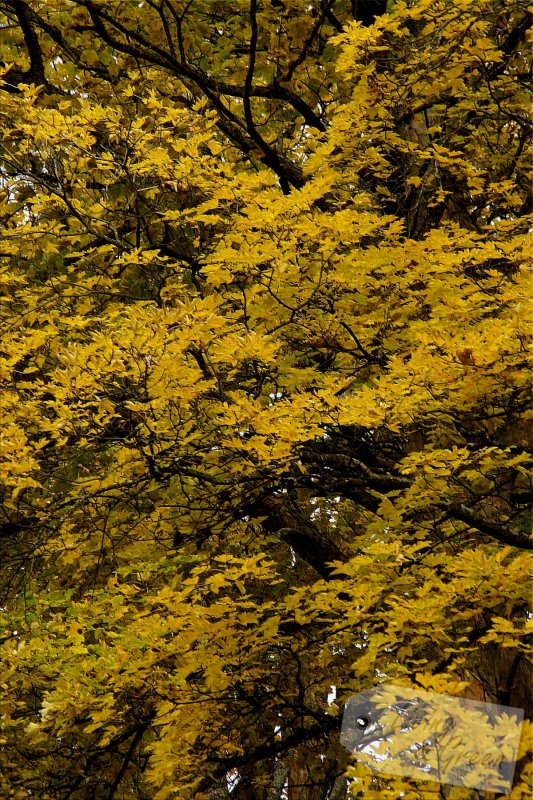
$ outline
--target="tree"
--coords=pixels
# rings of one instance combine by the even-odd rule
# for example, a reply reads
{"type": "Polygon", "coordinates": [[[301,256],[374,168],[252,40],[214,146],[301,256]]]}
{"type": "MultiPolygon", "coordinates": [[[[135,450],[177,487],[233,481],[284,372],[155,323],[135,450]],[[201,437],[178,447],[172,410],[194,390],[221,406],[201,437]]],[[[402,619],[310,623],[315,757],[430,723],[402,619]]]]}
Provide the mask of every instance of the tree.
{"type": "MultiPolygon", "coordinates": [[[[1,644],[2,717],[0,786],[3,797],[51,800],[205,798],[320,800],[354,797],[444,797],[438,785],[375,776],[356,765],[338,741],[345,697],[386,680],[523,707],[531,718],[529,639],[531,458],[528,359],[530,324],[527,231],[530,220],[528,6],[517,0],[419,0],[415,2],[253,1],[4,0],[0,1],[2,293],[2,483],[0,528],[3,625],[1,644]]],[[[533,776],[526,759],[528,722],[512,800],[527,796],[533,776]]]]}

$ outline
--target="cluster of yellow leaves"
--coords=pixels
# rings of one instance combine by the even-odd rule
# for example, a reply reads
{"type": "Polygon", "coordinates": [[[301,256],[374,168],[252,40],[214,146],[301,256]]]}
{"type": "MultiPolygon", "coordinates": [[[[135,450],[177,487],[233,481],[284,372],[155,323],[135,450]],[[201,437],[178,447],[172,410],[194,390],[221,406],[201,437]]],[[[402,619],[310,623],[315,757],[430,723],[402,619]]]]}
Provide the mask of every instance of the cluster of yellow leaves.
{"type": "MultiPolygon", "coordinates": [[[[169,558],[154,565],[157,584],[138,574],[135,582],[111,576],[106,587],[81,600],[68,600],[62,592],[34,598],[29,604],[34,621],[26,623],[22,612],[16,637],[2,645],[4,689],[9,687],[3,712],[3,732],[39,746],[52,737],[73,735],[91,749],[105,748],[123,730],[134,725],[136,708],[152,726],[150,779],[159,787],[157,798],[171,797],[177,780],[186,783],[195,777],[198,742],[215,737],[225,754],[242,752],[230,729],[237,724],[240,702],[232,688],[236,675],[243,694],[271,685],[271,666],[277,652],[294,648],[309,626],[320,624],[325,634],[312,646],[314,667],[330,663],[332,652],[357,652],[351,688],[364,685],[368,671],[397,678],[407,676],[434,641],[441,641],[444,653],[463,653],[477,613],[501,601],[502,594],[528,585],[528,558],[510,559],[509,551],[498,554],[489,565],[483,551],[465,553],[455,559],[439,559],[443,577],[437,586],[430,565],[419,563],[417,587],[413,587],[413,572],[402,573],[402,566],[418,549],[399,553],[397,547],[376,547],[343,567],[343,580],[317,583],[312,589],[287,590],[283,599],[260,602],[249,592],[253,584],[266,588],[280,583],[274,563],[262,555],[242,559],[228,555],[217,557],[210,568],[194,566],[188,578],[181,578],[169,558]],[[29,723],[9,711],[30,687],[43,694],[39,721],[29,723]],[[477,582],[491,567],[491,587],[477,582]],[[400,581],[404,580],[405,602],[399,594],[400,581]],[[383,632],[367,635],[379,623],[383,632]]],[[[438,692],[455,691],[467,684],[454,684],[453,672],[438,679],[418,673],[417,684],[438,692]]],[[[491,632],[500,633],[501,619],[495,618],[491,632]]]]}

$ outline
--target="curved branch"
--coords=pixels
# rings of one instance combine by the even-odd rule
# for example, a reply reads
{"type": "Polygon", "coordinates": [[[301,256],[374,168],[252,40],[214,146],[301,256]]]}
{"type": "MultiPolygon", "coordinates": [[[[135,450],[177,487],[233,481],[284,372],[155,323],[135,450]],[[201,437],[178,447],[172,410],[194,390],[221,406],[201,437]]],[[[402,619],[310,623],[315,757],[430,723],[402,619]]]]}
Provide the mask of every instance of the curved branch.
{"type": "Polygon", "coordinates": [[[526,534],[518,531],[513,531],[506,526],[487,519],[464,504],[458,504],[447,510],[449,516],[461,521],[480,532],[485,534],[503,544],[509,545],[516,548],[528,550],[533,550],[533,539],[526,534]]]}
{"type": "MultiPolygon", "coordinates": [[[[86,7],[90,15],[95,30],[102,40],[115,49],[164,68],[182,79],[189,80],[208,98],[219,113],[218,126],[245,154],[250,154],[259,147],[263,154],[260,161],[273,170],[280,180],[283,191],[287,193],[290,187],[301,188],[305,182],[301,169],[288,158],[277,153],[258,133],[248,110],[247,133],[239,128],[238,120],[222,104],[219,96],[225,94],[245,99],[246,91],[251,95],[270,97],[273,93],[259,94],[251,85],[254,62],[252,58],[245,87],[238,87],[218,81],[195,67],[177,61],[159,47],[152,45],[137,33],[125,27],[90,0],[81,0],[80,4],[86,7]],[[111,34],[106,26],[105,21],[125,36],[137,42],[136,46],[120,40],[111,34]]],[[[270,87],[263,87],[266,91],[270,87]]]]}
{"type": "MultiPolygon", "coordinates": [[[[413,485],[413,480],[408,477],[387,472],[377,472],[371,469],[362,461],[343,453],[318,453],[316,443],[311,447],[306,448],[301,455],[302,462],[311,466],[315,465],[317,469],[312,473],[310,482],[306,484],[321,496],[336,494],[351,500],[374,513],[378,513],[381,499],[370,492],[383,493],[407,489],[413,485]],[[316,482],[321,482],[320,488],[316,482]]],[[[453,519],[463,522],[473,529],[503,544],[522,549],[533,550],[533,539],[526,534],[512,529],[500,522],[490,520],[464,503],[447,504],[441,503],[436,506],[443,512],[443,517],[435,524],[440,525],[447,519],[453,519]]]]}
{"type": "Polygon", "coordinates": [[[25,84],[46,85],[44,65],[40,44],[37,36],[32,24],[29,10],[26,4],[23,0],[12,0],[10,5],[19,23],[23,36],[30,63],[29,68],[25,71],[12,67],[4,77],[4,81],[11,81],[7,90],[12,92],[16,90],[16,86],[20,83],[25,84]]]}
{"type": "Polygon", "coordinates": [[[203,91],[207,88],[219,95],[243,99],[247,96],[260,98],[285,100],[302,115],[307,125],[325,131],[325,126],[316,113],[300,98],[289,89],[276,83],[252,86],[251,79],[248,87],[234,84],[214,78],[202,70],[184,61],[183,56],[179,61],[171,54],[147,40],[135,31],[127,28],[90,0],[79,0],[79,4],[87,8],[95,30],[105,42],[118,51],[126,53],[150,63],[156,64],[171,71],[178,77],[192,80],[203,91]],[[128,39],[137,42],[138,47],[113,37],[104,24],[104,20],[128,39]]]}

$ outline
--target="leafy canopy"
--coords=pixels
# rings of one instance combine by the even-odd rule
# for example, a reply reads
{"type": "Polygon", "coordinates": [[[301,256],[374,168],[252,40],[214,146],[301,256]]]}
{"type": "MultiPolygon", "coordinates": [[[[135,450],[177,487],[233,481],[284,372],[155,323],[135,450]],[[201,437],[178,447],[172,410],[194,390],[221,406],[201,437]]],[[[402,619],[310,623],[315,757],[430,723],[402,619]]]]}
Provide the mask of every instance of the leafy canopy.
{"type": "MultiPolygon", "coordinates": [[[[527,34],[532,14],[520,0],[426,0],[391,2],[163,0],[1,0],[0,5],[0,212],[2,421],[0,527],[2,597],[0,779],[1,797],[49,800],[208,798],[319,800],[353,797],[439,797],[439,785],[374,775],[351,759],[338,740],[345,697],[387,681],[522,707],[530,714],[529,513],[531,495],[528,348],[531,336],[528,228],[531,201],[527,34]]],[[[523,756],[512,799],[528,796],[533,778],[523,756]]]]}

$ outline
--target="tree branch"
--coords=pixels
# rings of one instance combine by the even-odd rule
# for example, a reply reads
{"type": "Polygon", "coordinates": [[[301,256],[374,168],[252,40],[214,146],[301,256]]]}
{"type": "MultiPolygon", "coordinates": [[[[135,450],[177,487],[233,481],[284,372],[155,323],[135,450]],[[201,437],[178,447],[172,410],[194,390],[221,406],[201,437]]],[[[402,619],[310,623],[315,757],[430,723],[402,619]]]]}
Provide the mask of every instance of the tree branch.
{"type": "Polygon", "coordinates": [[[335,543],[330,540],[318,527],[298,513],[296,509],[292,508],[285,497],[280,495],[263,498],[255,507],[255,512],[268,517],[263,524],[267,530],[277,534],[307,563],[323,578],[327,579],[331,577],[332,567],[327,566],[330,562],[346,560],[346,556],[335,543]]]}
{"type": "Polygon", "coordinates": [[[107,800],[113,800],[115,793],[119,786],[136,749],[142,738],[150,723],[148,722],[139,726],[133,737],[129,747],[125,755],[124,755],[122,764],[110,788],[107,798],[107,800]]]}
{"type": "Polygon", "coordinates": [[[16,91],[16,87],[19,83],[41,85],[46,85],[44,66],[40,44],[32,24],[28,7],[23,0],[13,0],[10,4],[17,18],[22,32],[30,63],[30,67],[25,71],[12,67],[4,77],[4,81],[12,81],[8,91],[16,91]]]}
{"type": "Polygon", "coordinates": [[[208,761],[217,765],[212,775],[208,778],[204,778],[197,787],[198,792],[206,790],[211,784],[217,778],[236,768],[277,756],[313,739],[321,738],[341,729],[342,718],[325,715],[323,721],[307,728],[302,728],[272,742],[260,745],[252,751],[241,755],[229,756],[212,755],[208,761]]]}
{"type": "Polygon", "coordinates": [[[520,549],[533,550],[533,539],[526,534],[518,531],[513,531],[507,527],[499,523],[487,519],[462,503],[451,507],[448,511],[449,516],[459,520],[482,533],[487,535],[503,544],[509,545],[520,549]]]}

